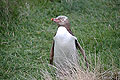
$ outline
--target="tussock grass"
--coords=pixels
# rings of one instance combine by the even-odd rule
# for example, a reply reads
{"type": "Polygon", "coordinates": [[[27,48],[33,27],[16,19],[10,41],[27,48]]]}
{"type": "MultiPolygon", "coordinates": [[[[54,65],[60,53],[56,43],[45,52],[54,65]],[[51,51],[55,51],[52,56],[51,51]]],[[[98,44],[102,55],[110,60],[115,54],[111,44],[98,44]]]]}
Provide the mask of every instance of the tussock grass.
{"type": "MultiPolygon", "coordinates": [[[[57,29],[56,25],[50,21],[51,18],[60,15],[65,15],[69,17],[71,24],[71,28],[73,32],[80,42],[81,46],[85,49],[87,56],[90,62],[90,66],[89,70],[85,70],[87,69],[78,65],[77,68],[80,72],[79,74],[74,74],[74,77],[69,77],[70,75],[67,77],[72,79],[80,74],[84,75],[86,78],[86,73],[91,76],[91,74],[94,75],[93,78],[98,78],[102,80],[106,78],[106,80],[112,80],[113,78],[117,80],[120,76],[120,60],[119,56],[120,50],[120,22],[119,17],[120,15],[119,10],[120,6],[119,4],[119,0],[54,0],[54,2],[51,2],[47,0],[46,1],[42,0],[24,0],[26,1],[16,0],[1,0],[0,3],[0,10],[1,8],[0,15],[0,79],[3,80],[33,80],[52,79],[56,79],[55,69],[57,69],[55,67],[51,66],[48,65],[49,61],[49,52],[51,47],[52,39],[57,29]]],[[[84,65],[83,60],[81,60],[80,65],[84,65]]],[[[80,59],[82,59],[82,57],[80,54],[80,59]]]]}
{"type": "Polygon", "coordinates": [[[63,64],[59,63],[61,64],[56,64],[55,66],[53,65],[49,65],[49,67],[51,67],[56,71],[52,72],[48,72],[48,70],[42,71],[43,77],[45,80],[51,80],[53,79],[60,80],[58,79],[63,80],[93,80],[97,79],[96,74],[89,70],[91,69],[87,68],[86,69],[85,62],[85,61],[81,59],[79,62],[82,64],[81,66],[78,64],[73,63],[72,61],[66,58],[65,63],[63,64]],[[54,73],[54,77],[53,74],[50,73],[54,73]]]}
{"type": "Polygon", "coordinates": [[[47,70],[41,70],[41,72],[43,76],[42,80],[43,79],[48,80],[113,80],[111,79],[119,80],[120,76],[118,75],[120,75],[117,69],[114,69],[113,71],[110,69],[108,69],[104,71],[100,70],[104,68],[104,66],[105,65],[101,64],[100,56],[98,56],[94,55],[95,62],[92,62],[91,55],[87,56],[90,58],[88,58],[89,62],[89,68],[86,67],[84,59],[80,58],[80,55],[79,58],[80,59],[79,62],[81,64],[76,64],[71,61],[70,60],[66,58],[64,65],[62,64],[58,64],[56,68],[56,65],[50,65],[49,63],[46,69],[47,70]],[[96,64],[95,65],[95,66],[92,65],[96,64]],[[60,67],[61,66],[63,67],[60,67]],[[52,70],[54,71],[51,71],[52,70]]]}

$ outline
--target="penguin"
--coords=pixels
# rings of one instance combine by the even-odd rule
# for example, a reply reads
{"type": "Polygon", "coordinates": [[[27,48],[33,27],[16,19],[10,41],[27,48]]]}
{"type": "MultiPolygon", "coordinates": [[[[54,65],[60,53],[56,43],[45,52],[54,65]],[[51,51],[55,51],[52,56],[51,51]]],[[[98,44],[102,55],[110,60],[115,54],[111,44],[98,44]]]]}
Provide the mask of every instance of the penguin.
{"type": "Polygon", "coordinates": [[[77,49],[79,49],[83,56],[85,61],[86,61],[86,65],[88,68],[88,62],[86,57],[85,52],[78,41],[79,40],[75,37],[70,28],[70,24],[68,18],[69,17],[63,16],[59,16],[55,18],[50,19],[53,21],[58,25],[58,28],[56,33],[54,37],[53,36],[53,41],[50,53],[50,63],[52,66],[54,62],[56,64],[54,65],[59,65],[60,67],[60,65],[64,66],[67,61],[69,61],[73,63],[78,64],[78,56],[77,49]]]}

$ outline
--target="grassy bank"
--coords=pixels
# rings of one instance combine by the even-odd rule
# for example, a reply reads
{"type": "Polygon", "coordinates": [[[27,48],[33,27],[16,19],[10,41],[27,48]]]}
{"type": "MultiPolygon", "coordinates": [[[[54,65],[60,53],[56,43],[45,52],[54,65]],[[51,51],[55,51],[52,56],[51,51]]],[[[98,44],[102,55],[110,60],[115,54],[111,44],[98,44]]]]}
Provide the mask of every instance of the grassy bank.
{"type": "Polygon", "coordinates": [[[61,2],[57,0],[53,2],[47,1],[40,0],[42,1],[37,1],[28,0],[21,2],[17,0],[14,2],[15,1],[9,3],[10,5],[6,2],[1,3],[2,7],[1,13],[0,36],[0,79],[3,80],[7,79],[8,80],[31,80],[33,79],[40,80],[42,79],[41,70],[46,70],[46,68],[50,70],[47,72],[52,72],[48,67],[49,58],[49,54],[52,43],[53,37],[57,29],[57,27],[54,23],[50,21],[50,19],[59,15],[64,15],[68,16],[71,23],[71,28],[73,32],[78,39],[81,45],[85,50],[90,62],[92,67],[91,69],[96,68],[97,68],[98,72],[101,73],[109,71],[115,73],[120,71],[120,38],[120,1],[118,0],[77,0],[75,1],[71,0],[67,2],[63,0],[61,2]],[[19,4],[18,6],[14,5],[11,4],[19,4]]]}

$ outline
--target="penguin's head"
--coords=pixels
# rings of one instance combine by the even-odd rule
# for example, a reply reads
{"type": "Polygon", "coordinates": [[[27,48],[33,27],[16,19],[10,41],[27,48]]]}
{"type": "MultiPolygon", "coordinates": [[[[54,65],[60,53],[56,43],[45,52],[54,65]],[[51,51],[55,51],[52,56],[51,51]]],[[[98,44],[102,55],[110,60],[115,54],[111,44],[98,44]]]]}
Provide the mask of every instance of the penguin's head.
{"type": "Polygon", "coordinates": [[[59,26],[63,26],[69,23],[68,17],[64,16],[59,16],[55,18],[50,19],[53,21],[59,26]]]}

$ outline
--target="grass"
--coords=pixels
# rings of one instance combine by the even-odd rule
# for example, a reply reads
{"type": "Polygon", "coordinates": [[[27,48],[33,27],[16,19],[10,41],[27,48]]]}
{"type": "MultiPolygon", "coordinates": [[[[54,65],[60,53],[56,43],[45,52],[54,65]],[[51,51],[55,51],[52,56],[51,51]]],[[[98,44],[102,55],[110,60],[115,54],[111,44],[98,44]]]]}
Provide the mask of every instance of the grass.
{"type": "Polygon", "coordinates": [[[51,23],[50,19],[59,15],[65,15],[69,17],[71,24],[71,28],[73,32],[78,39],[81,45],[85,50],[88,58],[90,59],[91,67],[90,69],[94,69],[93,71],[98,70],[96,71],[100,74],[106,72],[105,76],[110,76],[114,77],[114,75],[111,75],[120,72],[120,57],[119,59],[120,53],[120,23],[119,19],[120,15],[120,4],[119,0],[75,0],[77,1],[70,0],[70,2],[66,2],[65,0],[61,0],[61,2],[57,1],[57,0],[53,2],[47,1],[42,1],[44,0],[38,1],[27,0],[21,3],[17,0],[15,1],[20,4],[19,5],[14,11],[13,8],[15,7],[10,5],[9,6],[2,4],[3,8],[3,13],[1,10],[0,14],[1,18],[0,31],[0,79],[3,80],[39,80],[43,79],[44,76],[42,75],[41,71],[47,71],[49,75],[53,75],[55,74],[50,74],[54,72],[54,71],[52,67],[48,66],[50,49],[52,44],[51,44],[55,33],[57,29],[56,25],[52,22],[51,23]],[[10,8],[8,10],[8,16],[6,12],[6,8],[10,8]],[[12,12],[12,10],[15,15],[12,15],[11,10],[12,12]],[[18,13],[14,12],[18,10],[18,13]],[[108,74],[110,71],[112,74],[108,74]]]}

